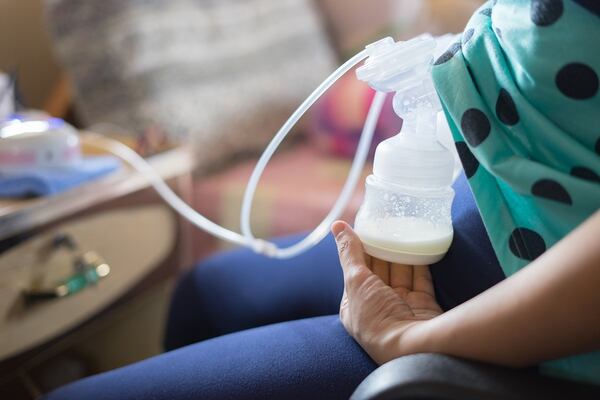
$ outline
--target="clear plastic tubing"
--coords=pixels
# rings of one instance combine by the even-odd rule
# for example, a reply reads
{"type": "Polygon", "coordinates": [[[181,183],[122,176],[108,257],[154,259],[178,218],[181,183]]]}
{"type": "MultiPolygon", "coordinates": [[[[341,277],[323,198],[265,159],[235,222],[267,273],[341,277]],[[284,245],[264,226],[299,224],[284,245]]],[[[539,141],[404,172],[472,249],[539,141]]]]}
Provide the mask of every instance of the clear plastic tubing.
{"type": "Polygon", "coordinates": [[[118,141],[104,137],[98,134],[91,134],[84,137],[83,142],[89,145],[108,151],[125,161],[144,176],[157,192],[165,201],[170,206],[182,216],[201,229],[206,231],[221,239],[240,245],[255,247],[262,246],[258,243],[254,244],[250,243],[240,234],[222,227],[200,214],[174,193],[148,162],[136,152],[127,146],[118,141]]]}
{"type": "Polygon", "coordinates": [[[106,150],[122,159],[144,175],[160,196],[177,212],[197,227],[220,239],[250,248],[256,252],[275,258],[285,259],[298,255],[314,246],[326,236],[332,223],[341,216],[351,197],[361,175],[372,140],[377,121],[385,100],[386,94],[378,91],[373,99],[349,174],[339,196],[331,210],[313,232],[297,243],[285,248],[278,248],[275,244],[253,236],[250,224],[250,217],[253,199],[261,176],[273,154],[295,124],[329,87],[356,65],[369,56],[369,50],[365,49],[344,63],[316,88],[290,117],[273,138],[261,156],[252,173],[245,191],[241,212],[241,224],[242,234],[226,229],[200,214],[175,194],[146,160],[129,147],[117,141],[98,135],[87,135],[82,141],[92,146],[106,150]]]}
{"type": "MultiPolygon", "coordinates": [[[[386,97],[386,93],[377,91],[372,103],[367,117],[350,171],[341,192],[329,213],[313,231],[300,241],[288,247],[282,248],[272,247],[264,253],[274,258],[290,258],[300,254],[319,243],[328,233],[332,223],[341,216],[351,197],[361,175],[368,153],[377,122],[386,97]]],[[[248,240],[255,240],[250,227],[250,213],[253,199],[257,184],[268,161],[283,138],[290,128],[285,131],[279,131],[284,133],[280,138],[276,135],[261,157],[250,178],[244,197],[241,216],[241,224],[242,232],[248,240]]]]}
{"type": "MultiPolygon", "coordinates": [[[[265,254],[274,258],[290,258],[302,253],[315,245],[323,239],[329,231],[330,226],[342,213],[349,201],[361,175],[372,140],[373,135],[386,95],[382,92],[377,92],[372,102],[349,174],[339,196],[329,213],[313,231],[300,241],[290,246],[283,248],[279,248],[273,245],[266,249],[265,254]]],[[[248,241],[256,240],[252,232],[250,220],[252,204],[258,183],[267,164],[278,147],[292,128],[314,102],[343,75],[369,55],[369,49],[365,49],[347,61],[315,89],[311,94],[290,117],[273,138],[261,156],[251,175],[245,191],[241,210],[240,223],[242,233],[248,241]]]]}

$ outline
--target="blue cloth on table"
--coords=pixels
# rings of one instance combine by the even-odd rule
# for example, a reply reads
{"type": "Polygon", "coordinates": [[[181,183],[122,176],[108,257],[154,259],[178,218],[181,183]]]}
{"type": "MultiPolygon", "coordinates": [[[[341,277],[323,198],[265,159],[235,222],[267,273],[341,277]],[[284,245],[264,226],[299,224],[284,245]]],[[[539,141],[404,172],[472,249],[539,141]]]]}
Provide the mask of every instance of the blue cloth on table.
{"type": "Polygon", "coordinates": [[[5,171],[0,172],[0,197],[18,198],[23,197],[54,195],[105,175],[118,169],[121,164],[118,158],[111,156],[94,156],[92,157],[86,157],[72,166],[64,167],[25,170],[5,172],[5,171]]]}

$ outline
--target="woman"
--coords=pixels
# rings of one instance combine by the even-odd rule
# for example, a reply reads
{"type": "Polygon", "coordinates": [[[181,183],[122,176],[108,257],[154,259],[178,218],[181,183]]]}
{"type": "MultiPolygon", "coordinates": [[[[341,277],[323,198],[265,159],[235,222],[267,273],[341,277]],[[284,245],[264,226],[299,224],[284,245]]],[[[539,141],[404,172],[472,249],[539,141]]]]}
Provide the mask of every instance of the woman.
{"type": "Polygon", "coordinates": [[[173,299],[165,343],[168,349],[183,347],[133,365],[83,380],[52,392],[47,399],[104,398],[188,399],[193,398],[347,398],[364,377],[382,362],[416,352],[439,352],[507,366],[540,365],[541,371],[600,384],[600,313],[596,312],[600,299],[600,211],[600,96],[598,92],[600,53],[596,41],[600,34],[600,7],[591,1],[540,0],[531,2],[502,0],[488,3],[472,17],[460,40],[435,62],[432,72],[466,173],[455,184],[456,197],[453,207],[454,241],[444,260],[430,267],[393,265],[368,257],[349,224],[337,221],[332,228],[339,254],[329,238],[306,254],[285,263],[266,259],[243,250],[221,254],[203,263],[181,280],[173,299]]]}

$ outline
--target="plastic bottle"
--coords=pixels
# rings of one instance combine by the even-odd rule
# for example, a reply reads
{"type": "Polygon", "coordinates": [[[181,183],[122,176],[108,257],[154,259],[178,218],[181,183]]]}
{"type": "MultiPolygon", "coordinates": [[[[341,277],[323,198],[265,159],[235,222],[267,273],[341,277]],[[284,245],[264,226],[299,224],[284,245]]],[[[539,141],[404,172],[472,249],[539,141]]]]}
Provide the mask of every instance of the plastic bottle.
{"type": "Polygon", "coordinates": [[[372,175],[367,177],[365,199],[356,216],[355,229],[360,238],[367,253],[373,256],[390,262],[413,265],[424,265],[439,261],[447,252],[453,237],[453,231],[450,212],[454,193],[452,188],[454,161],[453,153],[438,141],[436,135],[437,115],[441,108],[431,77],[430,71],[433,58],[432,53],[436,45],[435,40],[429,36],[421,36],[405,42],[395,42],[389,37],[373,44],[377,49],[377,57],[371,57],[357,71],[358,78],[367,82],[376,90],[395,93],[393,104],[395,112],[404,120],[401,133],[380,143],[376,150],[372,175]]]}

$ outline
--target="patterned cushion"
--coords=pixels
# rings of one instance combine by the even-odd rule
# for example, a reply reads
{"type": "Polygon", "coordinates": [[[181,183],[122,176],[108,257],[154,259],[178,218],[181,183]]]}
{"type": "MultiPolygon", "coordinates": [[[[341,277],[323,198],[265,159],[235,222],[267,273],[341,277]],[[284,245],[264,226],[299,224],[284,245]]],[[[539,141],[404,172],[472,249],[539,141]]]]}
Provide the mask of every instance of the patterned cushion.
{"type": "MultiPolygon", "coordinates": [[[[252,226],[255,236],[264,238],[312,230],[325,217],[338,196],[350,167],[350,160],[338,159],[325,155],[312,146],[300,144],[291,149],[276,155],[261,180],[253,205],[252,226]]],[[[241,203],[248,177],[257,161],[251,160],[236,165],[221,172],[196,181],[194,185],[194,207],[212,220],[229,228],[239,232],[239,220],[241,203]]],[[[219,249],[227,248],[228,244],[217,240],[205,233],[196,230],[194,240],[197,259],[219,249]]],[[[343,217],[347,221],[352,222],[362,199],[364,184],[362,179],[343,217]]],[[[366,165],[364,177],[371,171],[371,165],[366,165]]]]}
{"type": "MultiPolygon", "coordinates": [[[[310,120],[311,124],[308,133],[308,137],[318,148],[332,155],[353,158],[362,132],[363,127],[375,93],[367,84],[357,79],[353,70],[352,72],[344,76],[326,93],[314,107],[310,120]]],[[[388,95],[376,126],[369,155],[372,159],[377,144],[387,138],[397,134],[401,130],[402,122],[393,110],[392,103],[393,95],[388,95]]]]}
{"type": "Polygon", "coordinates": [[[167,1],[119,0],[86,1],[76,0],[46,0],[49,24],[55,39],[57,51],[74,84],[77,108],[87,124],[109,122],[136,133],[158,126],[167,131],[174,141],[191,139],[196,145],[201,166],[206,166],[229,159],[235,154],[260,150],[294,108],[330,71],[335,63],[324,33],[309,0],[171,0],[167,1]]]}

